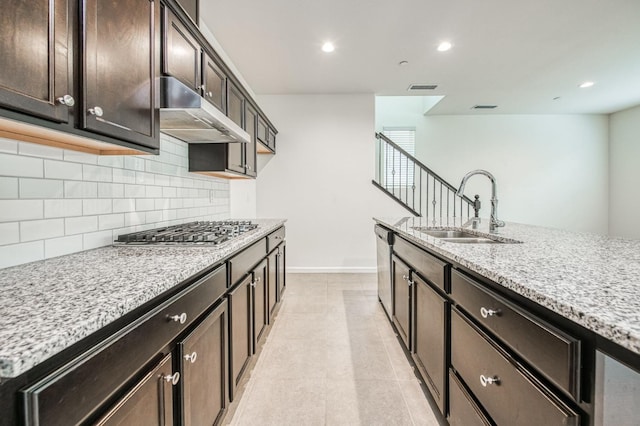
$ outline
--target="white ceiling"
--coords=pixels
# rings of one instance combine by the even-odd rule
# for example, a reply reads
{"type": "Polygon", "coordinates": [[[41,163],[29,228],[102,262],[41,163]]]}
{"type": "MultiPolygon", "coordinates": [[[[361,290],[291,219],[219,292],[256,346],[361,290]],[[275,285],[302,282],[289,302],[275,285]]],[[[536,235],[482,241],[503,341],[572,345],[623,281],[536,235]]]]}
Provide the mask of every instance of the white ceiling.
{"type": "Polygon", "coordinates": [[[610,113],[640,104],[640,0],[297,0],[201,0],[201,16],[256,94],[307,94],[374,93],[380,95],[406,95],[410,83],[438,83],[437,90],[416,94],[446,96],[428,114],[610,113]],[[455,45],[450,52],[437,52],[436,47],[441,40],[449,40],[455,45]],[[469,109],[476,104],[495,104],[499,107],[491,111],[476,111],[469,109]],[[333,41],[337,49],[329,55],[319,49],[324,41],[333,41]],[[597,83],[593,88],[581,89],[577,86],[588,79],[597,83]],[[402,68],[397,64],[403,59],[410,63],[402,68]]]}

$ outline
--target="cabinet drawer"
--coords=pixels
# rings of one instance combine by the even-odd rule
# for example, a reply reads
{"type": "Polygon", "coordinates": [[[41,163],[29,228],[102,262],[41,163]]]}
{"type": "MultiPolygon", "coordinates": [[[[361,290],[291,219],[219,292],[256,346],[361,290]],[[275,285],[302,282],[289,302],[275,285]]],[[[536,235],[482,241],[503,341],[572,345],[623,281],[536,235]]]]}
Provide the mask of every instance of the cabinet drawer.
{"type": "Polygon", "coordinates": [[[396,238],[393,249],[395,253],[410,265],[423,277],[444,291],[446,291],[445,282],[446,270],[450,265],[433,256],[409,242],[401,238],[396,238]]]}
{"type": "Polygon", "coordinates": [[[25,416],[27,424],[65,425],[78,423],[84,420],[137,374],[139,370],[151,361],[153,357],[190,325],[226,291],[226,267],[223,265],[208,275],[171,298],[82,355],[30,387],[22,391],[25,399],[25,416]]]}
{"type": "Polygon", "coordinates": [[[449,410],[448,421],[450,426],[488,426],[492,425],[480,409],[455,373],[449,370],[449,410]]]}
{"type": "Polygon", "coordinates": [[[529,373],[489,342],[488,337],[483,335],[456,311],[452,309],[451,322],[451,363],[453,367],[490,416],[497,424],[512,425],[550,426],[555,425],[579,425],[579,415],[544,388],[534,382],[529,373]]]}
{"type": "Polygon", "coordinates": [[[451,272],[451,292],[455,301],[477,321],[490,330],[519,355],[541,372],[547,378],[577,400],[579,395],[580,349],[580,341],[559,330],[542,320],[526,312],[487,289],[482,288],[480,284],[456,271],[451,272]]]}
{"type": "Polygon", "coordinates": [[[229,260],[230,275],[231,279],[229,285],[232,286],[236,283],[252,270],[255,265],[267,255],[267,239],[263,238],[229,260]]]}
{"type": "Polygon", "coordinates": [[[270,252],[282,242],[285,238],[285,229],[286,228],[282,227],[267,236],[267,251],[270,252]]]}

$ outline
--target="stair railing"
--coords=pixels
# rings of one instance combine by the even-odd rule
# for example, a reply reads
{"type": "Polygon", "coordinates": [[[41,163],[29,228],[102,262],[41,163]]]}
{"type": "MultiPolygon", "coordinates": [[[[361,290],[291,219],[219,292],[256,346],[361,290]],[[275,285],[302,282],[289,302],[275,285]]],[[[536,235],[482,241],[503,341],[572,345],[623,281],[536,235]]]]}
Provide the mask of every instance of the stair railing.
{"type": "Polygon", "coordinates": [[[430,218],[435,218],[471,216],[473,201],[465,196],[460,197],[456,195],[457,189],[442,178],[408,152],[381,133],[376,133],[376,175],[372,183],[415,215],[430,218]]]}

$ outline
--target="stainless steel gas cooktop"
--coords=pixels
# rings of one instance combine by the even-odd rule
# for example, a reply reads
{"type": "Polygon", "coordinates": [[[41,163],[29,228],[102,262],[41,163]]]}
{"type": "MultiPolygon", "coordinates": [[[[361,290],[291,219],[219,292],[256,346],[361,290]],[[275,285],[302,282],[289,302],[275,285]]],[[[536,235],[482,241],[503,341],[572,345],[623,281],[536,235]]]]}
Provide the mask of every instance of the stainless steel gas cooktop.
{"type": "Polygon", "coordinates": [[[215,221],[193,222],[126,234],[119,235],[115,244],[139,245],[148,244],[219,244],[239,236],[243,233],[257,228],[257,224],[254,224],[249,221],[215,221]]]}

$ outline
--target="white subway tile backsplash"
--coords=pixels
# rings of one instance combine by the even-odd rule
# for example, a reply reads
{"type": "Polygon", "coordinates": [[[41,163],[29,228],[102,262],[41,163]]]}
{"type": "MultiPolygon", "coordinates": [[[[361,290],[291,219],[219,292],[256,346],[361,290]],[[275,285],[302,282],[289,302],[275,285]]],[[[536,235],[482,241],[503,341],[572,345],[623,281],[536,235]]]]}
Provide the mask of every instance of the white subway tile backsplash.
{"type": "Polygon", "coordinates": [[[112,231],[110,230],[96,232],[83,234],[83,249],[86,250],[105,246],[113,244],[112,231]]]}
{"type": "Polygon", "coordinates": [[[61,199],[57,200],[44,200],[44,218],[66,217],[81,216],[82,214],[82,200],[78,199],[61,199]]]}
{"type": "Polygon", "coordinates": [[[43,200],[0,200],[0,222],[9,222],[25,220],[39,219],[43,218],[43,200]]]}
{"type": "Polygon", "coordinates": [[[144,211],[153,210],[155,205],[154,200],[152,199],[136,199],[136,211],[144,211]]]}
{"type": "Polygon", "coordinates": [[[85,164],[83,167],[83,180],[86,181],[108,182],[112,182],[112,168],[108,167],[92,165],[85,164]]]}
{"type": "Polygon", "coordinates": [[[97,183],[93,182],[75,181],[64,181],[64,194],[65,198],[97,198],[97,183]]]}
{"type": "Polygon", "coordinates": [[[13,177],[0,177],[0,199],[13,199],[18,198],[18,179],[13,177]]]}
{"type": "Polygon", "coordinates": [[[17,243],[20,241],[19,230],[19,222],[13,222],[11,223],[0,223],[0,246],[4,245],[17,243]]]}
{"type": "Polygon", "coordinates": [[[13,154],[17,154],[18,150],[18,142],[16,141],[3,138],[0,138],[0,152],[10,153],[13,154]]]}
{"type": "Polygon", "coordinates": [[[124,187],[124,197],[127,198],[140,198],[145,197],[145,187],[144,185],[130,184],[125,184],[124,187]]]}
{"type": "Polygon", "coordinates": [[[65,150],[63,153],[63,159],[68,162],[72,162],[88,164],[97,164],[98,156],[93,154],[86,153],[74,151],[65,150]]]}
{"type": "Polygon", "coordinates": [[[131,212],[136,210],[136,206],[135,199],[121,198],[123,199],[113,199],[113,210],[112,208],[113,213],[131,212]]]}
{"type": "Polygon", "coordinates": [[[43,220],[37,220],[20,222],[20,237],[22,242],[26,242],[31,241],[57,237],[64,235],[64,219],[45,219],[43,220]]]}
{"type": "Polygon", "coordinates": [[[28,143],[24,142],[20,142],[18,146],[18,154],[26,156],[33,156],[42,158],[46,158],[62,160],[63,158],[63,152],[61,149],[44,145],[28,143]]]}
{"type": "Polygon", "coordinates": [[[27,177],[43,177],[43,159],[17,155],[13,155],[0,153],[0,175],[6,176],[27,177]]]}
{"type": "Polygon", "coordinates": [[[99,230],[113,229],[125,226],[124,225],[124,214],[120,213],[115,214],[103,215],[98,217],[98,226],[99,230]]]}
{"type": "Polygon", "coordinates": [[[44,259],[44,241],[35,241],[33,242],[0,246],[0,268],[10,267],[15,265],[44,259]]]}
{"type": "Polygon", "coordinates": [[[124,184],[114,183],[98,183],[98,198],[120,198],[124,197],[124,184]]]}
{"type": "Polygon", "coordinates": [[[64,188],[62,180],[35,179],[27,178],[21,178],[19,181],[19,190],[20,198],[25,199],[39,199],[64,198],[64,188]]]}
{"type": "Polygon", "coordinates": [[[54,179],[77,180],[82,180],[82,165],[80,164],[66,162],[62,161],[44,160],[44,177],[54,179]]]}
{"type": "Polygon", "coordinates": [[[83,205],[82,209],[83,211],[83,215],[107,214],[112,212],[112,199],[83,199],[83,205]]]}
{"type": "Polygon", "coordinates": [[[44,247],[45,257],[48,258],[65,255],[83,250],[83,239],[82,235],[71,236],[49,239],[44,241],[44,247]]]}
{"type": "Polygon", "coordinates": [[[123,169],[113,169],[113,182],[122,183],[135,183],[135,171],[123,169]]]}
{"type": "Polygon", "coordinates": [[[20,142],[0,138],[0,268],[112,244],[114,238],[121,234],[197,220],[214,220],[229,217],[229,185],[227,181],[188,173],[187,143],[162,135],[160,156],[99,156],[20,142]],[[215,189],[211,198],[210,190],[215,189]]]}
{"type": "Polygon", "coordinates": [[[148,198],[155,198],[162,197],[162,187],[156,186],[146,186],[145,193],[145,197],[148,198]]]}
{"type": "Polygon", "coordinates": [[[144,171],[145,169],[145,159],[134,156],[126,156],[128,157],[124,157],[124,168],[126,169],[140,171],[144,171]]]}
{"type": "Polygon", "coordinates": [[[82,217],[65,218],[65,235],[70,235],[79,234],[98,231],[98,216],[80,216],[82,217]]]}

